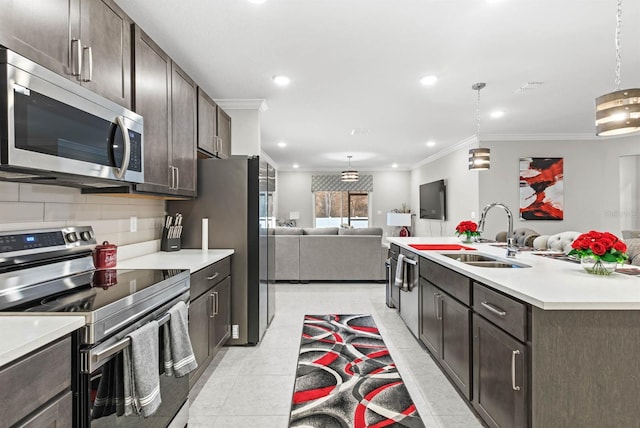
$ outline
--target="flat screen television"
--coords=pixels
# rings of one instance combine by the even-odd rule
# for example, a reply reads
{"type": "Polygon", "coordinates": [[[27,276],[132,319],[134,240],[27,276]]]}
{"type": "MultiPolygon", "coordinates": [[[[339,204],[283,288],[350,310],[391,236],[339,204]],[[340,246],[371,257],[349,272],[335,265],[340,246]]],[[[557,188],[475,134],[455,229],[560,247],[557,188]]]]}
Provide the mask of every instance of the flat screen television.
{"type": "Polygon", "coordinates": [[[445,180],[441,179],[436,181],[420,185],[420,218],[429,219],[446,220],[446,187],[445,180]]]}

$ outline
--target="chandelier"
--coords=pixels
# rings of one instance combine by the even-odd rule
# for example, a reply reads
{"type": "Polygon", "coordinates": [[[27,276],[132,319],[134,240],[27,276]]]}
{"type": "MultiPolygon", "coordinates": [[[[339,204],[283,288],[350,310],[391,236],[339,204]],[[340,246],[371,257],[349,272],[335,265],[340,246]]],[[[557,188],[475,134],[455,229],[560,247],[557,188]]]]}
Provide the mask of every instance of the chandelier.
{"type": "MultiPolygon", "coordinates": [[[[468,167],[469,170],[486,170],[490,169],[490,148],[475,148],[469,150],[468,167]]],[[[472,89],[477,91],[476,118],[476,123],[477,127],[476,132],[476,137],[480,145],[480,90],[486,86],[486,83],[480,82],[472,85],[472,89]]]]}
{"type": "Polygon", "coordinates": [[[616,87],[616,91],[601,96],[596,99],[596,119],[595,123],[597,136],[609,136],[626,134],[640,130],[640,89],[636,88],[630,89],[620,89],[621,77],[621,33],[622,1],[618,0],[617,5],[615,41],[616,51],[616,66],[615,71],[616,77],[615,81],[616,87]]]}
{"type": "Polygon", "coordinates": [[[358,171],[354,170],[351,169],[351,160],[352,156],[347,156],[348,158],[348,169],[344,171],[342,171],[341,176],[341,181],[344,182],[355,182],[359,180],[359,175],[358,171]]]}

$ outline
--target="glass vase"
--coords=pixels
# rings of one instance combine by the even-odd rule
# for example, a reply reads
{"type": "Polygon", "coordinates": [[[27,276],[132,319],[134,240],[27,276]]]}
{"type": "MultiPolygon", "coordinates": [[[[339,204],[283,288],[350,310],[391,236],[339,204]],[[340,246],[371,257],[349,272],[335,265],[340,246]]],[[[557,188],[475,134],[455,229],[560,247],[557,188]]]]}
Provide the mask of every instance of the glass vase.
{"type": "Polygon", "coordinates": [[[458,236],[460,241],[463,243],[465,243],[469,244],[475,242],[475,236],[469,235],[463,233],[458,236]]]}
{"type": "Polygon", "coordinates": [[[595,275],[607,276],[612,274],[615,270],[618,262],[612,262],[604,261],[595,257],[585,256],[580,259],[581,265],[584,270],[589,273],[595,275]]]}

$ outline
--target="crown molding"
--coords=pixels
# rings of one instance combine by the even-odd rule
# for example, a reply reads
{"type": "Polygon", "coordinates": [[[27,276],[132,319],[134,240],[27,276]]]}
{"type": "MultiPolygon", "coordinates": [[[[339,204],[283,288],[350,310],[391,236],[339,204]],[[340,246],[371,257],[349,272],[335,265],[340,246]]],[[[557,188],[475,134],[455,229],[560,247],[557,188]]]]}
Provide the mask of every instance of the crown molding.
{"type": "Polygon", "coordinates": [[[227,110],[243,109],[246,110],[257,110],[260,112],[264,112],[268,110],[268,105],[265,99],[214,99],[217,105],[219,105],[222,109],[227,110]]]}
{"type": "Polygon", "coordinates": [[[483,135],[483,140],[490,141],[565,141],[590,140],[602,139],[603,137],[596,136],[595,133],[591,134],[551,134],[537,133],[535,134],[493,134],[483,135]]]}
{"type": "Polygon", "coordinates": [[[442,150],[426,158],[411,166],[411,171],[422,166],[430,163],[449,154],[458,150],[478,144],[478,140],[475,134],[471,136],[466,138],[457,143],[442,150]]]}

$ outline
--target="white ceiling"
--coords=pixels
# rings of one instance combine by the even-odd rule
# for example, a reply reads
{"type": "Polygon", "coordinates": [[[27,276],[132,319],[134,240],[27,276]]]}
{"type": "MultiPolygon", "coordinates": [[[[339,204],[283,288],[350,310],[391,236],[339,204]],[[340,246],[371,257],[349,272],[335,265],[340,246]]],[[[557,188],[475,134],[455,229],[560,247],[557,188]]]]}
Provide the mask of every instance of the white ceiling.
{"type": "MultiPolygon", "coordinates": [[[[262,148],[282,170],[290,170],[295,162],[304,170],[344,170],[348,155],[353,155],[352,166],[361,170],[386,170],[394,163],[404,170],[424,159],[476,134],[476,92],[470,88],[474,82],[487,82],[481,93],[481,117],[480,140],[492,138],[511,139],[527,137],[590,138],[594,132],[594,98],[615,89],[615,50],[616,0],[331,0],[268,0],[259,6],[246,0],[116,0],[120,6],[215,99],[266,99],[269,109],[261,114],[262,148]],[[284,73],[293,79],[287,88],[275,87],[271,76],[284,73]],[[433,87],[419,85],[419,77],[434,73],[440,78],[433,87]],[[535,90],[518,92],[520,85],[539,80],[545,83],[535,90]],[[497,108],[506,111],[503,119],[491,119],[489,113],[497,108]],[[353,128],[369,129],[365,135],[350,135],[353,128]],[[430,139],[437,143],[432,149],[425,145],[430,139]],[[277,147],[279,140],[288,143],[285,149],[277,147]]],[[[640,0],[624,0],[622,24],[622,88],[640,86],[640,0]]]]}

